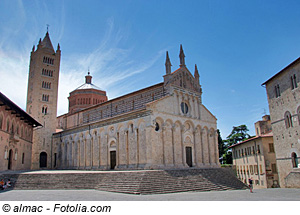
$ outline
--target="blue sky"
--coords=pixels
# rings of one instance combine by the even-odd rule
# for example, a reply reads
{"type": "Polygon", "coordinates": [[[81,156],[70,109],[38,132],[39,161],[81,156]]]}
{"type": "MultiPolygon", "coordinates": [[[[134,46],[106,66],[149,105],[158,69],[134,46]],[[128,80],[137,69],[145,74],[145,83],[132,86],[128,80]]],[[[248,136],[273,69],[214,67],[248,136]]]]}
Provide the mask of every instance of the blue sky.
{"type": "Polygon", "coordinates": [[[29,60],[31,48],[46,34],[46,24],[49,24],[50,37],[55,48],[60,43],[62,54],[59,91],[58,114],[66,113],[68,108],[67,98],[69,93],[84,82],[84,77],[89,69],[93,78],[93,83],[106,91],[110,99],[163,81],[165,70],[165,52],[169,51],[173,71],[179,67],[179,48],[182,43],[186,58],[186,64],[192,73],[196,63],[200,74],[200,81],[203,91],[203,103],[218,119],[218,126],[224,139],[231,131],[233,126],[246,124],[250,130],[250,134],[254,135],[254,123],[262,118],[264,112],[269,113],[266,93],[261,84],[299,57],[300,36],[300,1],[285,0],[281,1],[253,0],[249,1],[217,0],[212,1],[198,0],[183,1],[125,0],[120,1],[86,0],[19,1],[15,0],[0,0],[0,90],[21,107],[25,109],[29,60]]]}

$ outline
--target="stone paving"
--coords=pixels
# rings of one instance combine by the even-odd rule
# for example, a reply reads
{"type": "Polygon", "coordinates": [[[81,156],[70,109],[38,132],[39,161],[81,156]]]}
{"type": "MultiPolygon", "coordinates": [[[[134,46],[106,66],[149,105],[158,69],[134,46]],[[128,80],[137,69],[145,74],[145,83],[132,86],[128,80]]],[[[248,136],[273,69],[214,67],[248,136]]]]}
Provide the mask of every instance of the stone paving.
{"type": "Polygon", "coordinates": [[[137,195],[116,193],[93,190],[12,190],[0,191],[0,201],[225,201],[223,200],[230,201],[300,201],[300,189],[293,189],[277,188],[275,189],[258,189],[251,193],[247,190],[212,191],[208,192],[189,192],[169,194],[143,195],[137,195]]]}

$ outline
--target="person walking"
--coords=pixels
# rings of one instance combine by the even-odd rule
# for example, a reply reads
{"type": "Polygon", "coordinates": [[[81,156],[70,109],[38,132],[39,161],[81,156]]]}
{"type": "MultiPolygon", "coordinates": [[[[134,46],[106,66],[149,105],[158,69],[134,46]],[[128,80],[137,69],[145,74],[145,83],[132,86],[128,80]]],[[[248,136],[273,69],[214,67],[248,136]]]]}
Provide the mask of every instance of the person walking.
{"type": "Polygon", "coordinates": [[[250,192],[253,193],[253,182],[252,178],[249,178],[248,180],[249,184],[250,192]]]}

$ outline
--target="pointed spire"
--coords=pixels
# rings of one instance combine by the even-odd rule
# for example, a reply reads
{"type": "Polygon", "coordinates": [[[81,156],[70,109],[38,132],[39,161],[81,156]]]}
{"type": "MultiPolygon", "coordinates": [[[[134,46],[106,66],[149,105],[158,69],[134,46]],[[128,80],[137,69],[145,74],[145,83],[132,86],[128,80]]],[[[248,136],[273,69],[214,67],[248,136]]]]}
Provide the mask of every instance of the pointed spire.
{"type": "Polygon", "coordinates": [[[45,36],[42,42],[43,48],[45,48],[49,49],[54,52],[54,49],[52,44],[51,41],[48,31],[47,31],[45,36]]]}
{"type": "Polygon", "coordinates": [[[169,74],[171,74],[171,69],[172,63],[171,65],[170,59],[168,54],[168,50],[166,53],[166,63],[165,61],[166,72],[167,76],[169,74]]]}
{"type": "Polygon", "coordinates": [[[184,50],[183,52],[182,43],[180,46],[180,52],[179,56],[180,60],[180,67],[185,67],[186,66],[185,63],[185,59],[184,50]]]}
{"type": "Polygon", "coordinates": [[[35,45],[33,45],[32,52],[36,51],[35,50],[35,45]]]}
{"type": "Polygon", "coordinates": [[[199,76],[200,78],[198,71],[196,63],[195,65],[195,70],[194,75],[195,79],[197,82],[197,84],[200,84],[199,80],[199,76]]]}
{"type": "Polygon", "coordinates": [[[60,44],[58,42],[57,51],[60,51],[60,44]]]}

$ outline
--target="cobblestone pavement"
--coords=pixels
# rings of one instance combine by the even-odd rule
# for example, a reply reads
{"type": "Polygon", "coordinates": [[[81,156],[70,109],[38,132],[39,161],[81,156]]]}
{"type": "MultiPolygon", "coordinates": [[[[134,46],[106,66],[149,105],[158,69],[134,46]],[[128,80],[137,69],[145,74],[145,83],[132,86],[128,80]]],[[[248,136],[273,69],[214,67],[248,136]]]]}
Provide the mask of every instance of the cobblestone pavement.
{"type": "Polygon", "coordinates": [[[12,190],[0,191],[0,201],[82,201],[153,201],[225,201],[223,200],[232,201],[300,201],[300,189],[291,189],[277,188],[275,189],[258,189],[251,193],[247,190],[212,191],[210,192],[191,192],[168,194],[144,195],[138,195],[115,193],[92,190],[12,190]]]}

